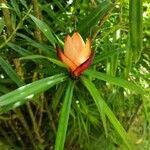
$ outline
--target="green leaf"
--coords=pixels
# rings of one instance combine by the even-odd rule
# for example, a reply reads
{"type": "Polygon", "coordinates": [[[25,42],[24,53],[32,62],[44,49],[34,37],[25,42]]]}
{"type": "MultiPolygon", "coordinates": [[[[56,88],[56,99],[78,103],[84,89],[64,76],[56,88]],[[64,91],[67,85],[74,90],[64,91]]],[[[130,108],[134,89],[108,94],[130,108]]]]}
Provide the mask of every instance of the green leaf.
{"type": "Polygon", "coordinates": [[[103,52],[103,53],[98,55],[97,57],[96,55],[92,64],[93,65],[98,63],[103,60],[108,59],[108,58],[113,56],[117,54],[119,54],[124,50],[120,49],[116,50],[115,48],[115,50],[103,52]]]}
{"type": "Polygon", "coordinates": [[[67,130],[68,123],[70,110],[71,108],[72,97],[73,93],[74,83],[72,80],[70,80],[68,85],[67,88],[65,95],[64,102],[62,107],[59,121],[57,133],[55,145],[55,148],[53,149],[58,150],[63,150],[64,148],[65,139],[67,130]]]}
{"type": "Polygon", "coordinates": [[[133,92],[133,91],[137,93],[138,94],[144,94],[142,95],[146,94],[146,93],[143,88],[142,88],[139,86],[135,84],[130,81],[130,82],[121,78],[115,77],[113,77],[104,73],[99,72],[92,70],[88,69],[90,70],[86,70],[84,74],[88,75],[88,76],[102,80],[112,84],[114,84],[121,87],[126,88],[133,92]]]}
{"type": "Polygon", "coordinates": [[[51,9],[50,5],[42,5],[41,8],[41,10],[46,12],[48,16],[47,20],[48,18],[49,20],[49,17],[53,19],[54,21],[55,19],[55,24],[56,24],[61,28],[61,32],[62,31],[66,30],[65,26],[65,22],[63,21],[59,18],[60,14],[58,14],[53,10],[51,9]]]}
{"type": "Polygon", "coordinates": [[[117,119],[114,114],[111,110],[107,105],[101,96],[100,97],[99,91],[92,82],[88,79],[84,77],[81,77],[82,80],[84,84],[90,93],[97,106],[99,111],[100,111],[103,122],[104,125],[107,126],[105,125],[106,121],[104,117],[106,115],[108,118],[110,122],[111,122],[115,129],[121,137],[122,138],[124,142],[130,150],[132,150],[133,149],[131,145],[130,140],[126,132],[120,123],[117,119]]]}
{"type": "Polygon", "coordinates": [[[25,8],[27,9],[28,8],[27,3],[25,0],[20,0],[20,1],[25,8]]]}
{"type": "Polygon", "coordinates": [[[46,59],[55,64],[62,67],[67,67],[65,64],[60,61],[56,59],[47,57],[40,55],[29,55],[31,56],[21,57],[20,60],[31,59],[46,59]]]}
{"type": "Polygon", "coordinates": [[[8,45],[8,46],[14,50],[19,54],[23,56],[26,56],[34,54],[32,53],[18,45],[10,42],[6,44],[8,45]]]}
{"type": "Polygon", "coordinates": [[[33,100],[33,97],[37,94],[45,91],[51,87],[55,85],[64,81],[67,77],[65,74],[59,74],[57,75],[56,75],[42,79],[26,85],[19,88],[7,94],[0,97],[0,113],[5,112],[9,110],[19,106],[23,104],[24,103],[29,100],[33,100]]]}
{"type": "Polygon", "coordinates": [[[130,46],[131,50],[133,53],[133,57],[136,63],[138,61],[141,55],[142,48],[143,44],[143,7],[142,3],[143,4],[142,0],[129,0],[129,29],[130,33],[129,31],[130,37],[130,46]]]}
{"type": "Polygon", "coordinates": [[[24,84],[23,80],[22,82],[21,80],[17,73],[13,70],[12,66],[8,63],[0,56],[0,64],[1,66],[10,78],[19,86],[23,86],[24,84]]]}
{"type": "Polygon", "coordinates": [[[6,6],[6,3],[3,2],[0,3],[0,8],[12,9],[12,10],[14,9],[7,4],[6,6]]]}
{"type": "Polygon", "coordinates": [[[100,97],[98,91],[96,90],[95,89],[93,84],[86,78],[82,76],[81,78],[84,84],[90,92],[90,93],[92,96],[98,109],[100,113],[104,129],[105,129],[105,133],[107,137],[108,134],[106,122],[105,111],[104,113],[103,105],[102,101],[99,100],[100,97]]]}
{"type": "Polygon", "coordinates": [[[53,96],[52,101],[52,106],[51,104],[53,112],[55,112],[57,107],[58,105],[59,107],[59,103],[61,99],[62,95],[63,95],[66,88],[66,84],[64,83],[65,84],[61,84],[58,88],[56,92],[53,96]]]}
{"type": "Polygon", "coordinates": [[[37,18],[32,15],[29,15],[34,22],[43,33],[51,43],[54,47],[56,43],[56,40],[52,33],[52,31],[50,27],[44,22],[37,18]]]}
{"type": "Polygon", "coordinates": [[[17,1],[11,0],[10,0],[11,4],[11,5],[13,8],[13,9],[20,18],[21,15],[17,1]]]}
{"type": "Polygon", "coordinates": [[[108,12],[112,9],[113,5],[112,3],[108,1],[103,1],[105,2],[100,3],[95,9],[91,11],[91,13],[84,18],[79,24],[77,27],[79,32],[83,35],[85,36],[85,35],[89,34],[89,33],[91,30],[98,22],[99,21],[107,14],[108,14],[108,12]]]}
{"type": "Polygon", "coordinates": [[[35,47],[40,50],[45,54],[49,56],[54,57],[56,53],[56,51],[53,47],[52,49],[51,46],[42,44],[35,41],[29,37],[23,34],[19,33],[17,33],[17,37],[18,36],[26,40],[27,41],[25,41],[27,45],[33,45],[31,46],[35,47]]]}
{"type": "Polygon", "coordinates": [[[4,19],[2,18],[0,18],[0,34],[3,30],[4,26],[5,22],[4,24],[4,19]]]}
{"type": "Polygon", "coordinates": [[[5,85],[1,85],[0,83],[0,94],[3,93],[4,93],[4,94],[9,92],[10,91],[5,85]]]}

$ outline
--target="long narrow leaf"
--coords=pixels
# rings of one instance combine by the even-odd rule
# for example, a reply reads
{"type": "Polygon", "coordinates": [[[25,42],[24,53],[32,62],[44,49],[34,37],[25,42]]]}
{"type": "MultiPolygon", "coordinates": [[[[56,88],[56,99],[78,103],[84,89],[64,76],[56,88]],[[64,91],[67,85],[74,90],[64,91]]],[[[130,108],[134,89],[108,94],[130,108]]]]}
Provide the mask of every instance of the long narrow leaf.
{"type": "Polygon", "coordinates": [[[97,8],[92,11],[91,12],[91,13],[84,18],[79,24],[77,28],[78,28],[79,32],[84,35],[88,33],[87,31],[91,32],[90,31],[90,28],[91,30],[93,26],[94,27],[98,22],[99,21],[107,14],[108,14],[109,10],[111,10],[113,6],[113,4],[109,1],[105,1],[101,3],[97,6],[97,8]]]}
{"type": "Polygon", "coordinates": [[[53,45],[57,44],[56,43],[56,40],[52,33],[52,31],[48,25],[44,22],[37,18],[32,15],[30,15],[31,18],[38,27],[43,33],[51,43],[53,45]]]}
{"type": "Polygon", "coordinates": [[[87,78],[83,77],[81,78],[83,82],[87,88],[90,92],[90,94],[91,94],[100,113],[103,124],[103,128],[104,126],[106,137],[108,133],[107,134],[107,129],[106,120],[105,113],[103,108],[103,104],[102,101],[99,100],[100,97],[98,92],[99,91],[95,90],[94,85],[90,82],[89,81],[87,78]]]}
{"type": "Polygon", "coordinates": [[[61,112],[59,122],[57,134],[56,139],[55,146],[55,150],[63,150],[64,148],[64,146],[66,134],[68,123],[70,110],[71,108],[72,96],[73,94],[74,82],[70,80],[69,84],[68,84],[65,96],[64,101],[61,112]]]}
{"type": "Polygon", "coordinates": [[[133,83],[123,79],[122,78],[114,77],[111,76],[103,73],[92,70],[87,70],[84,74],[88,75],[88,76],[102,80],[107,82],[110,83],[114,84],[121,87],[129,89],[131,91],[133,91],[137,93],[138,94],[146,94],[146,92],[141,87],[134,84],[133,83]]]}
{"type": "Polygon", "coordinates": [[[108,59],[108,58],[113,56],[117,54],[120,54],[122,51],[122,49],[117,49],[119,50],[114,50],[106,52],[104,52],[101,54],[100,54],[94,58],[94,60],[92,64],[93,65],[98,63],[103,60],[108,59]]]}
{"type": "Polygon", "coordinates": [[[45,54],[49,56],[54,57],[56,53],[56,50],[49,45],[46,45],[42,43],[42,44],[35,41],[31,38],[27,36],[26,35],[21,33],[17,33],[16,35],[24,39],[27,45],[32,45],[32,46],[37,48],[38,49],[39,49],[45,54]]]}
{"type": "Polygon", "coordinates": [[[34,54],[29,51],[16,44],[14,44],[10,42],[6,44],[8,45],[8,46],[14,50],[19,54],[22,56],[26,56],[34,54]]]}
{"type": "Polygon", "coordinates": [[[24,84],[23,80],[22,82],[21,80],[17,73],[15,72],[9,63],[7,63],[0,55],[0,65],[11,79],[19,86],[23,86],[24,84]]]}
{"type": "Polygon", "coordinates": [[[58,60],[53,58],[46,57],[41,55],[29,55],[31,56],[21,57],[20,60],[33,59],[31,60],[38,59],[46,59],[55,64],[62,67],[66,67],[66,65],[58,60]]]}
{"type": "Polygon", "coordinates": [[[67,76],[64,74],[58,74],[60,75],[56,75],[42,79],[26,85],[19,88],[7,94],[0,97],[0,113],[5,112],[13,108],[17,107],[21,105],[27,101],[32,99],[35,95],[41,92],[43,92],[50,88],[51,87],[59,83],[63,82],[66,78],[67,76]]]}
{"type": "Polygon", "coordinates": [[[108,118],[110,122],[111,122],[115,129],[121,137],[122,138],[124,142],[130,150],[132,150],[132,146],[129,139],[127,134],[126,132],[120,123],[117,119],[114,114],[111,110],[107,105],[103,99],[100,95],[99,92],[93,83],[88,79],[84,77],[82,77],[82,80],[84,84],[90,93],[94,100],[97,106],[99,111],[101,112],[102,110],[100,109],[103,109],[103,113],[105,113],[102,115],[106,115],[108,118]]]}

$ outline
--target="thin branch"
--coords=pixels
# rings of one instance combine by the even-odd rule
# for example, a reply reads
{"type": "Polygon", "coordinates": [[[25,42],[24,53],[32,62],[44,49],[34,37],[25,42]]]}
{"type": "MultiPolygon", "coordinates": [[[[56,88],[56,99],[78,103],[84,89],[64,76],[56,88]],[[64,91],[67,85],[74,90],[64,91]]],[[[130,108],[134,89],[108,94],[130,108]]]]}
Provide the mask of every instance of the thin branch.
{"type": "Polygon", "coordinates": [[[6,44],[7,46],[7,44],[15,35],[18,29],[20,29],[20,27],[21,27],[23,22],[27,17],[32,9],[32,7],[31,7],[26,14],[22,19],[17,26],[13,31],[9,37],[7,38],[5,42],[4,42],[0,45],[0,49],[2,49],[6,44]]]}

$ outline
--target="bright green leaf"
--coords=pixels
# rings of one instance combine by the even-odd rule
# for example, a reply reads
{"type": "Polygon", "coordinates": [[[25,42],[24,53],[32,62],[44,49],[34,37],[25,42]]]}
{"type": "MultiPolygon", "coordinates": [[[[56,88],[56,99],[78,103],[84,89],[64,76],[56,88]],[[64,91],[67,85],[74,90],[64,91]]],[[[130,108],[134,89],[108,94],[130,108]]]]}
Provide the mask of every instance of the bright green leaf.
{"type": "Polygon", "coordinates": [[[55,85],[64,81],[67,77],[65,74],[58,74],[60,75],[56,75],[39,80],[29,84],[23,86],[7,94],[0,97],[0,113],[5,112],[13,108],[17,107],[30,100],[33,100],[34,96],[39,93],[42,92],[46,91],[46,90],[55,85]]]}
{"type": "Polygon", "coordinates": [[[95,86],[88,78],[82,77],[82,80],[84,84],[90,93],[97,106],[99,111],[100,111],[101,115],[104,125],[105,125],[104,115],[106,115],[108,118],[110,122],[111,122],[115,129],[121,137],[126,145],[127,145],[128,149],[133,150],[132,145],[128,136],[126,132],[120,123],[117,119],[114,114],[108,106],[100,95],[98,90],[95,86]]]}
{"type": "Polygon", "coordinates": [[[33,59],[33,60],[36,59],[46,59],[55,64],[62,67],[66,67],[66,65],[58,60],[53,58],[46,57],[41,55],[32,55],[28,56],[20,58],[20,60],[33,59]]]}
{"type": "Polygon", "coordinates": [[[103,128],[104,126],[106,137],[108,133],[107,129],[106,120],[105,113],[103,108],[103,104],[101,100],[99,100],[100,98],[98,91],[96,90],[95,89],[94,85],[86,78],[85,77],[81,77],[82,80],[84,84],[90,92],[90,93],[92,96],[95,102],[100,113],[103,124],[103,128]]]}
{"type": "Polygon", "coordinates": [[[85,71],[87,72],[83,73],[91,77],[99,79],[105,81],[109,83],[111,83],[118,86],[129,89],[129,90],[133,92],[133,91],[137,93],[138,94],[146,94],[146,92],[139,86],[133,83],[121,78],[115,77],[113,77],[104,73],[98,72],[99,71],[89,70],[91,69],[87,70],[85,71]]]}
{"type": "Polygon", "coordinates": [[[32,15],[29,15],[34,22],[43,33],[51,43],[54,47],[56,43],[56,40],[52,32],[52,29],[44,22],[37,18],[32,15]]]}
{"type": "Polygon", "coordinates": [[[61,111],[59,122],[57,133],[55,145],[55,148],[53,149],[58,150],[63,150],[64,148],[65,139],[67,130],[68,123],[70,110],[71,108],[72,97],[73,93],[74,83],[72,80],[70,80],[66,90],[64,101],[61,111]]]}

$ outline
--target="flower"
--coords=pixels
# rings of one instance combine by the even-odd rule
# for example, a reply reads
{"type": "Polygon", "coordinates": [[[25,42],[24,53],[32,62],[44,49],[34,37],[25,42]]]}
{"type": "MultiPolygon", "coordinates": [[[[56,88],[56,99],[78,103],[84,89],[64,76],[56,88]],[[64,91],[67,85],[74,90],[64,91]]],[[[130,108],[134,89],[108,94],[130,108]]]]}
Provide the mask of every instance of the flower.
{"type": "Polygon", "coordinates": [[[66,64],[70,69],[71,73],[76,77],[78,77],[83,71],[89,67],[92,62],[94,56],[94,52],[91,51],[91,41],[89,37],[85,43],[82,38],[78,32],[75,32],[71,38],[69,35],[66,36],[64,46],[64,54],[60,48],[57,48],[57,54],[60,60],[66,64]]]}

